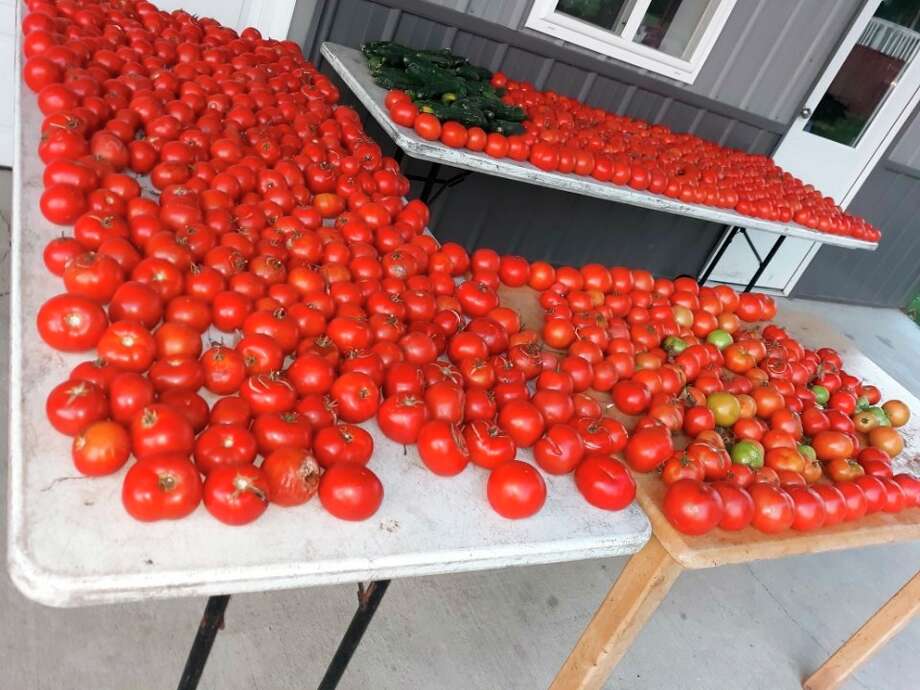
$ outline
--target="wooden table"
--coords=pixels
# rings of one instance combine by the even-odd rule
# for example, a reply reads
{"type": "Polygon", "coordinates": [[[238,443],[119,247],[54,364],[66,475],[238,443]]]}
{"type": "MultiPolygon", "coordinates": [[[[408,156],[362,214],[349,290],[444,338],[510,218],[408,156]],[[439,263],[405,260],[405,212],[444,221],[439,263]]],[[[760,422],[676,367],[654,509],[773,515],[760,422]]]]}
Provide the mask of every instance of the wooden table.
{"type": "MultiPolygon", "coordinates": [[[[791,237],[853,249],[876,250],[877,243],[818,232],[795,223],[780,223],[742,215],[732,210],[687,203],[665,196],[598,181],[590,177],[540,170],[527,162],[492,158],[484,153],[450,148],[438,142],[423,139],[412,130],[395,124],[389,117],[384,106],[385,90],[375,84],[360,51],[339,44],[324,42],[321,48],[321,54],[394,143],[402,154],[431,164],[425,177],[421,197],[423,201],[433,200],[440,192],[462,180],[463,174],[444,180],[438,178],[440,167],[447,166],[470,172],[477,172],[540,186],[722,224],[731,228],[725,241],[720,238],[718,254],[707,265],[714,267],[734,238],[748,229],[760,230],[777,236],[774,244],[762,259],[758,258],[758,267],[746,290],[752,289],[786,238],[791,237]],[[432,196],[435,184],[445,184],[432,196]]],[[[705,282],[711,267],[700,278],[705,282]]]]}
{"type": "MultiPolygon", "coordinates": [[[[359,524],[337,520],[324,511],[316,499],[296,508],[271,507],[259,520],[241,529],[222,525],[201,508],[180,522],[138,523],[125,514],[119,495],[126,468],[109,477],[87,478],[75,472],[70,457],[71,439],[53,431],[43,410],[48,392],[93,353],[70,355],[53,351],[39,339],[35,325],[36,312],[46,299],[63,291],[63,284],[43,266],[42,249],[63,230],[45,220],[39,210],[43,167],[36,154],[42,117],[33,95],[20,84],[17,90],[16,154],[13,197],[12,248],[10,448],[8,505],[8,565],[13,582],[26,596],[47,606],[73,606],[212,594],[189,660],[199,676],[219,626],[229,594],[390,579],[616,556],[637,552],[650,538],[650,523],[636,504],[616,514],[588,507],[569,477],[547,477],[548,500],[540,514],[523,521],[504,520],[489,507],[485,494],[487,473],[472,466],[455,478],[437,477],[423,466],[414,446],[407,449],[385,438],[373,422],[364,424],[376,441],[371,466],[386,487],[383,504],[375,517],[359,524]]],[[[362,589],[359,623],[366,627],[386,585],[362,589]]],[[[198,677],[184,677],[182,688],[194,687],[198,677]]],[[[203,337],[229,340],[234,337],[214,332],[203,337]]],[[[362,631],[349,630],[355,645],[362,631]]]]}
{"type": "MultiPolygon", "coordinates": [[[[806,533],[787,531],[777,535],[766,535],[751,528],[732,533],[717,529],[703,536],[692,537],[681,534],[670,525],[661,510],[665,487],[654,474],[637,475],[637,499],[652,523],[653,536],[643,550],[631,557],[551,685],[551,690],[598,690],[685,568],[698,569],[835,550],[920,540],[920,509],[912,508],[895,515],[878,512],[858,521],[806,533]]],[[[808,335],[821,330],[811,317],[787,308],[776,320],[807,345],[837,347],[849,372],[877,384],[886,398],[902,399],[918,415],[903,429],[906,450],[895,460],[896,471],[905,471],[920,476],[920,401],[856,349],[850,341],[822,333],[820,342],[809,342],[808,335]]],[[[810,680],[812,690],[829,690],[835,686],[830,679],[838,682],[872,651],[897,631],[917,608],[919,584],[916,577],[810,680]]]]}

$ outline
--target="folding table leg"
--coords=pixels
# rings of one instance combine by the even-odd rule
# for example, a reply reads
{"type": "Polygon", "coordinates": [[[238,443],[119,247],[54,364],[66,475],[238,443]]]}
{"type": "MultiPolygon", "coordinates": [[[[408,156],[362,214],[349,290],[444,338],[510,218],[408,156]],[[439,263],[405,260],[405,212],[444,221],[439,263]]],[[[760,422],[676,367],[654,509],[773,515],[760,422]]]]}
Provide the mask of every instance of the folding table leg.
{"type": "Polygon", "coordinates": [[[420,200],[426,203],[428,203],[434,185],[437,180],[438,173],[440,172],[440,164],[436,163],[430,163],[429,170],[424,181],[422,190],[419,196],[420,200]]]}
{"type": "Polygon", "coordinates": [[[654,534],[644,548],[632,556],[555,678],[549,690],[599,690],[619,660],[623,657],[642,628],[652,615],[684,568],[673,559],[654,534]]]}
{"type": "Polygon", "coordinates": [[[726,239],[721,244],[716,254],[713,258],[699,275],[697,282],[701,285],[705,284],[714,269],[736,236],[740,229],[738,226],[732,226],[726,239]]]}
{"type": "Polygon", "coordinates": [[[841,685],[855,670],[904,627],[920,609],[920,572],[918,572],[810,677],[804,682],[803,687],[807,690],[833,690],[841,685]]]}
{"type": "Polygon", "coordinates": [[[743,292],[751,292],[771,261],[786,239],[786,235],[780,235],[775,242],[767,254],[761,262],[757,270],[750,281],[745,288],[743,292]]]}
{"type": "Polygon", "coordinates": [[[229,595],[220,595],[209,598],[183,672],[178,685],[178,690],[196,690],[218,631],[223,627],[223,619],[230,597],[229,595]]]}
{"type": "Polygon", "coordinates": [[[368,583],[367,587],[360,585],[358,594],[359,606],[334,655],[317,690],[335,690],[376,611],[390,583],[390,580],[382,580],[368,583]]]}

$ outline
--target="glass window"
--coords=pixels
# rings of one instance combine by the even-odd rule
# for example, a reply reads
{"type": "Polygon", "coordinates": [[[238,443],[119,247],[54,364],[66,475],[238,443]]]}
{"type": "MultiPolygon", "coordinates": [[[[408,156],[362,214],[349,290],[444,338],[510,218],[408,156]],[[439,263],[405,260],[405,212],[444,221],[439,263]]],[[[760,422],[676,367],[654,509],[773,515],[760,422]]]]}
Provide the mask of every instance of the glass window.
{"type": "Polygon", "coordinates": [[[652,71],[690,83],[694,80],[725,23],[736,0],[535,0],[525,26],[652,71]]]}
{"type": "Polygon", "coordinates": [[[908,63],[915,59],[920,46],[920,0],[884,0],[872,17],[806,124],[804,130],[848,146],[856,146],[908,63]]]}

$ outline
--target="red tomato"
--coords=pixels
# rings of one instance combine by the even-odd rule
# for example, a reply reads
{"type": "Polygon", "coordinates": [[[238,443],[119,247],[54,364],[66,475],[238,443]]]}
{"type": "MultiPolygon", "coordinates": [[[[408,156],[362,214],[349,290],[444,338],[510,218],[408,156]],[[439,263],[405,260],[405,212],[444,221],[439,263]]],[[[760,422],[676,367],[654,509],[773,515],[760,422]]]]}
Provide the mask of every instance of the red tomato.
{"type": "Polygon", "coordinates": [[[284,506],[294,506],[304,504],[318,491],[321,471],[317,461],[308,450],[301,448],[279,448],[268,455],[261,466],[268,487],[271,502],[284,506]]]}
{"type": "Polygon", "coordinates": [[[668,520],[677,530],[689,535],[700,535],[709,531],[719,524],[723,516],[724,508],[720,494],[708,484],[685,478],[669,486],[664,498],[663,511],[668,520]]]}
{"type": "Polygon", "coordinates": [[[313,452],[320,465],[324,468],[328,468],[337,463],[344,462],[364,465],[369,461],[373,453],[374,445],[372,436],[363,428],[350,424],[337,424],[321,428],[317,431],[313,440],[313,452]]]}
{"type": "Polygon", "coordinates": [[[795,506],[793,500],[785,490],[767,483],[757,482],[752,485],[749,490],[754,501],[754,515],[752,521],[752,526],[765,533],[776,533],[791,528],[795,519],[795,506]]]}
{"type": "Polygon", "coordinates": [[[722,499],[723,507],[722,517],[719,523],[719,528],[730,531],[735,531],[743,529],[750,525],[754,515],[754,503],[746,489],[731,481],[717,481],[712,484],[712,488],[716,490],[722,499]]]}
{"type": "Polygon", "coordinates": [[[61,433],[70,436],[77,436],[93,423],[104,419],[108,416],[109,408],[105,393],[101,388],[90,382],[77,380],[64,382],[53,389],[46,400],[46,414],[53,427],[61,433]]]}
{"type": "Polygon", "coordinates": [[[640,472],[649,472],[655,469],[672,455],[674,449],[670,432],[665,426],[654,426],[640,429],[633,432],[626,445],[625,456],[630,468],[640,472]]]}
{"type": "Polygon", "coordinates": [[[130,438],[126,430],[118,423],[106,420],[94,422],[75,437],[72,446],[72,459],[77,470],[83,475],[96,476],[110,474],[119,470],[127,461],[131,451],[130,438]]]}
{"type": "Polygon", "coordinates": [[[377,422],[382,432],[389,438],[404,445],[416,443],[422,426],[427,421],[429,416],[425,401],[412,392],[402,392],[386,398],[377,411],[377,422]]]}
{"type": "Polygon", "coordinates": [[[203,498],[205,507],[217,519],[225,524],[235,526],[247,524],[254,521],[266,510],[269,500],[269,485],[262,470],[252,465],[218,466],[208,475],[203,488],[203,498]]]}
{"type": "Polygon", "coordinates": [[[137,462],[126,473],[122,488],[122,502],[127,512],[137,520],[147,522],[161,520],[178,520],[194,512],[202,498],[202,484],[197,470],[184,454],[164,453],[137,462]]]}
{"type": "Polygon", "coordinates": [[[190,423],[182,414],[172,407],[164,404],[153,404],[147,406],[137,413],[131,423],[132,451],[139,460],[167,453],[189,455],[194,447],[194,432],[190,423]]]}
{"type": "Polygon", "coordinates": [[[36,320],[40,336],[49,345],[55,349],[65,352],[79,352],[89,350],[96,346],[105,331],[107,324],[106,314],[99,305],[88,299],[76,295],[62,294],[48,299],[39,310],[36,320]]]}
{"type": "Polygon", "coordinates": [[[499,409],[498,426],[509,435],[518,447],[528,448],[534,445],[543,433],[545,426],[543,415],[537,407],[527,400],[512,400],[499,409]]]}
{"type": "Polygon", "coordinates": [[[546,498],[546,487],[543,479],[537,470],[527,463],[515,459],[498,465],[490,474],[487,484],[487,497],[492,508],[500,515],[508,519],[521,519],[534,515],[542,508],[546,498]]]}
{"type": "Polygon", "coordinates": [[[494,424],[484,419],[478,419],[467,424],[463,433],[471,461],[478,466],[488,469],[492,469],[502,463],[514,459],[516,452],[516,447],[511,437],[494,424]]]}
{"type": "Polygon", "coordinates": [[[584,454],[584,444],[577,430],[568,424],[558,423],[550,426],[546,432],[536,443],[533,450],[535,460],[540,468],[547,473],[557,475],[567,474],[576,468],[581,461],[584,454]]]}
{"type": "Polygon", "coordinates": [[[330,390],[330,395],[336,403],[339,416],[346,422],[355,423],[362,422],[374,416],[379,406],[379,389],[372,379],[366,374],[355,372],[342,374],[333,384],[330,390]]]}
{"type": "Polygon", "coordinates": [[[613,511],[625,508],[632,502],[636,491],[635,483],[625,466],[617,460],[603,453],[588,453],[575,470],[575,482],[579,491],[588,503],[600,509],[613,511]]]}
{"type": "Polygon", "coordinates": [[[358,521],[367,519],[377,512],[383,500],[383,486],[375,474],[367,467],[353,463],[337,463],[327,469],[320,480],[319,497],[324,508],[335,517],[345,520],[358,521]]]}
{"type": "Polygon", "coordinates": [[[215,468],[221,466],[233,466],[253,463],[258,452],[257,442],[252,432],[245,426],[241,424],[218,424],[208,428],[199,435],[194,444],[194,457],[196,466],[202,474],[207,475],[215,468]]]}
{"type": "Polygon", "coordinates": [[[795,517],[792,524],[792,528],[799,531],[810,531],[820,528],[825,524],[826,514],[824,501],[821,495],[810,488],[802,486],[785,486],[785,490],[793,500],[795,517]]]}
{"type": "Polygon", "coordinates": [[[434,473],[443,476],[452,476],[461,473],[470,461],[470,455],[463,435],[455,424],[439,419],[433,419],[422,425],[418,438],[418,450],[423,463],[434,473]]]}

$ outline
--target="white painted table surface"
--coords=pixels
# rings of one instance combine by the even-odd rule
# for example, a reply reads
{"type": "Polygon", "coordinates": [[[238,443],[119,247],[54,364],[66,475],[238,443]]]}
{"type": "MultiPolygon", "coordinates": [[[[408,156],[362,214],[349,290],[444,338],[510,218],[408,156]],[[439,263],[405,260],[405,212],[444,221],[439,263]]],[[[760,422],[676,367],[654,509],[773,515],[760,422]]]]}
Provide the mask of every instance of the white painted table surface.
{"type": "Polygon", "coordinates": [[[321,53],[397,146],[410,157],[550,188],[728,225],[737,226],[854,249],[876,250],[878,243],[818,232],[797,224],[784,224],[742,215],[730,210],[686,203],[667,197],[595,180],[590,177],[540,170],[527,162],[493,158],[484,153],[452,148],[421,138],[414,130],[398,125],[391,120],[384,106],[386,91],[374,83],[363,56],[359,50],[326,41],[321,48],[321,53]]]}
{"type": "MultiPolygon", "coordinates": [[[[45,418],[44,405],[50,389],[67,378],[72,366],[93,356],[56,353],[38,338],[34,317],[44,300],[64,290],[61,281],[47,272],[42,261],[43,246],[63,229],[47,222],[39,211],[42,165],[36,154],[41,118],[32,93],[26,90],[20,98],[14,180],[11,336],[10,455],[8,506],[8,560],[12,579],[26,596],[50,606],[72,606],[153,598],[236,593],[517,566],[629,554],[639,550],[650,538],[650,524],[636,504],[615,514],[590,507],[577,492],[571,476],[547,477],[548,501],[539,515],[520,521],[504,520],[490,509],[485,494],[487,472],[471,465],[459,477],[441,478],[424,468],[413,445],[407,450],[383,437],[373,422],[365,425],[374,436],[375,452],[370,465],[384,483],[385,497],[379,513],[363,523],[339,521],[323,511],[317,498],[295,509],[272,506],[255,522],[239,529],[218,523],[201,505],[191,517],[176,522],[138,523],[125,513],[119,496],[126,469],[104,479],[79,477],[70,460],[70,438],[56,433],[45,418]]],[[[519,457],[531,460],[529,451],[519,457]]]]}

